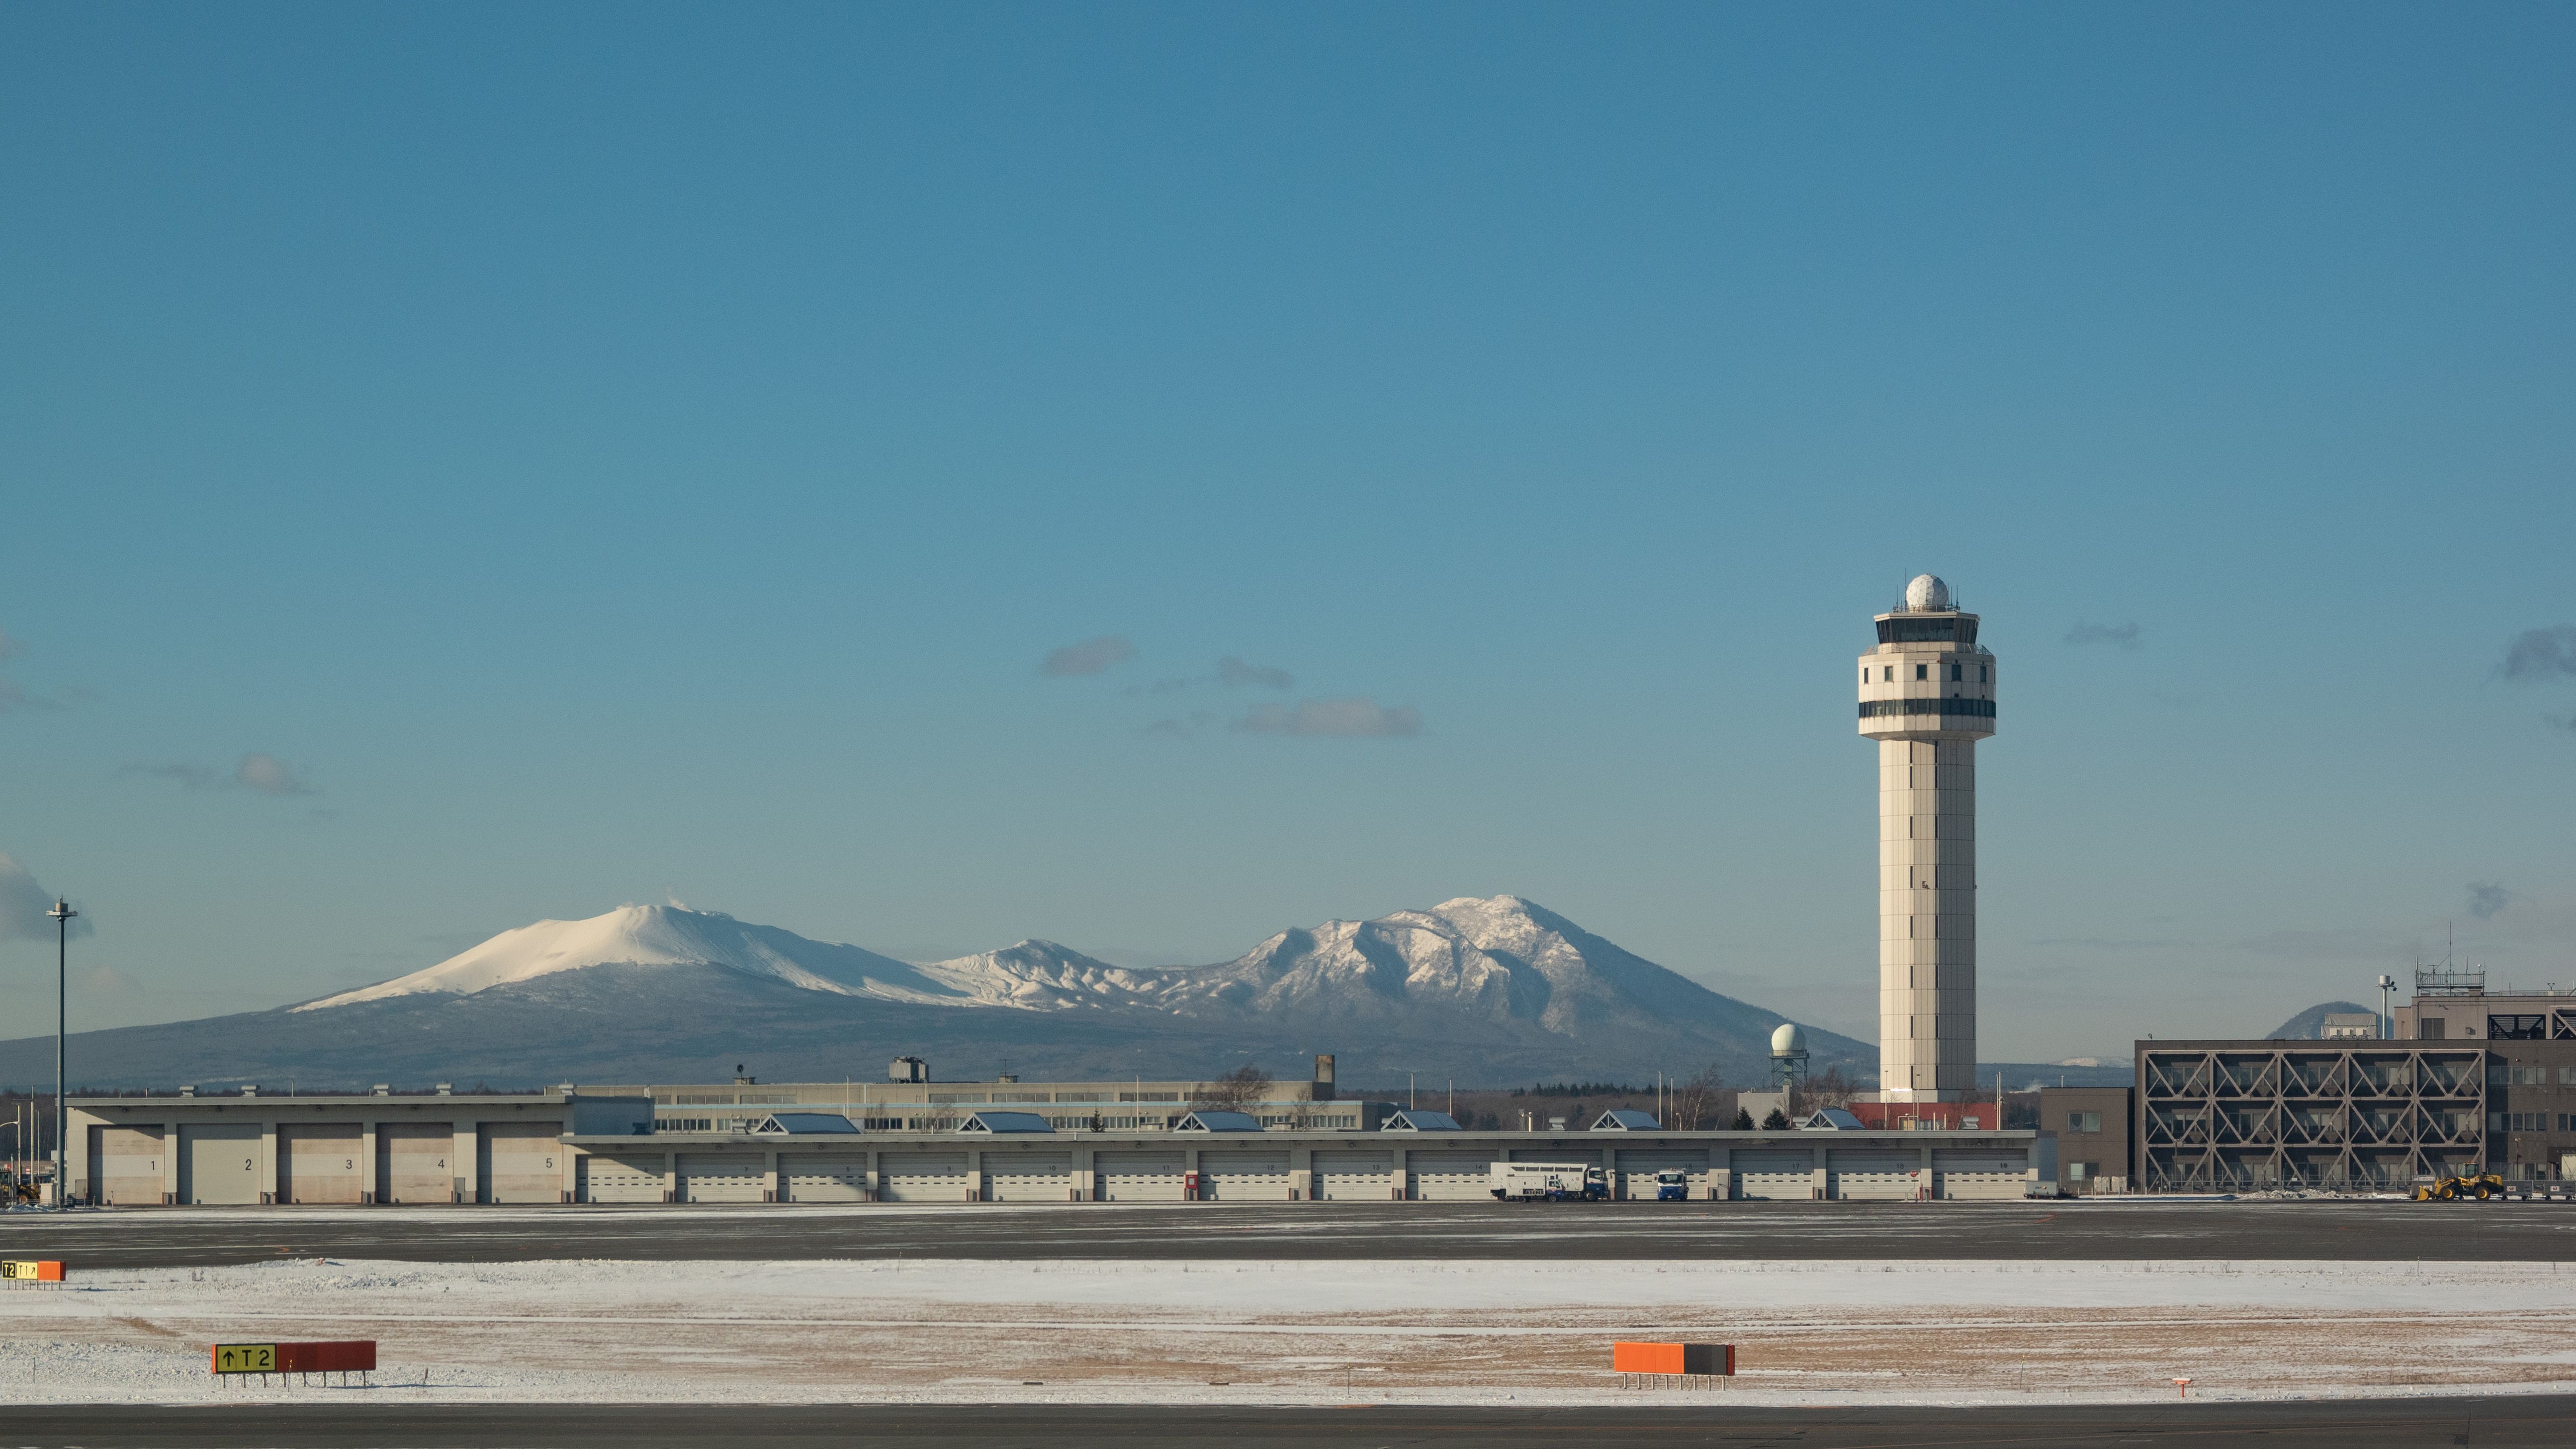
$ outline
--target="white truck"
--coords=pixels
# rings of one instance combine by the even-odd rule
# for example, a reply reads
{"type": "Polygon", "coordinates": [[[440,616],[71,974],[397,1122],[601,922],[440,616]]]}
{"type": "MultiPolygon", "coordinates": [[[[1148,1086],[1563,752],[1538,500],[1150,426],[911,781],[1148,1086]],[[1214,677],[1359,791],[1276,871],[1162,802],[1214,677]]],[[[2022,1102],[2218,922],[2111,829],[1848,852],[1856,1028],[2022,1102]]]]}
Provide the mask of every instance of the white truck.
{"type": "Polygon", "coordinates": [[[1565,1200],[1605,1200],[1610,1194],[1605,1170],[1598,1165],[1529,1163],[1496,1161],[1489,1164],[1489,1185],[1493,1196],[1502,1201],[1565,1200]]]}

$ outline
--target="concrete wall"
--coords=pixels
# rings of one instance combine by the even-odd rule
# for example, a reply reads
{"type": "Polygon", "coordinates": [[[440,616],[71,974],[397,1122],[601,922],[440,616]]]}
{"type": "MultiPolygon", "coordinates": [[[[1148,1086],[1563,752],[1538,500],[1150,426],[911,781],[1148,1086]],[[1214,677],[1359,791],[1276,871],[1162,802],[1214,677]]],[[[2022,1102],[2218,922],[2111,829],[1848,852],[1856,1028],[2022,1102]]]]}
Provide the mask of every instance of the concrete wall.
{"type": "Polygon", "coordinates": [[[1694,1200],[2019,1198],[2031,1183],[2036,1135],[2026,1132],[1716,1132],[1418,1133],[1275,1131],[1255,1134],[1035,1134],[879,1133],[757,1137],[742,1133],[579,1133],[576,1123],[619,1122],[629,1105],[596,1116],[551,1093],[508,1097],[74,1098],[69,1177],[75,1194],[121,1205],[326,1202],[474,1204],[480,1202],[1006,1202],[1179,1201],[1191,1197],[1222,1202],[1478,1200],[1477,1163],[1498,1160],[1558,1161],[1603,1167],[1617,1197],[1651,1197],[1656,1169],[1686,1170],[1694,1200]]]}

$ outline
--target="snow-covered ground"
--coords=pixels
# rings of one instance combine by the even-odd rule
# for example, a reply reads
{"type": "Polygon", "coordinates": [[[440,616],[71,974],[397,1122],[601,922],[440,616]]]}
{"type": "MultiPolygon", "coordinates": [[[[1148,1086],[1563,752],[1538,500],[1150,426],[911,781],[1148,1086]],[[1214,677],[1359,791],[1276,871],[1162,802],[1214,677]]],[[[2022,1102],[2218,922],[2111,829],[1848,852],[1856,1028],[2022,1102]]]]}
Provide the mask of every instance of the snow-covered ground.
{"type": "Polygon", "coordinates": [[[1683,1390],[1624,1391],[1607,1371],[1610,1340],[1641,1337],[1738,1343],[1740,1376],[1706,1392],[1744,1403],[2104,1401],[2172,1396],[2172,1377],[2193,1377],[2193,1395],[2236,1398],[2576,1389],[2576,1272],[2542,1264],[1812,1262],[1528,1262],[1461,1259],[1411,1262],[569,1261],[455,1265],[309,1260],[227,1268],[93,1271],[62,1289],[0,1290],[0,1401],[200,1401],[252,1393],[320,1400],[531,1400],[1602,1403],[1672,1399],[1683,1390]],[[374,1337],[384,1366],[368,1387],[217,1384],[206,1367],[210,1343],[374,1337]]]}

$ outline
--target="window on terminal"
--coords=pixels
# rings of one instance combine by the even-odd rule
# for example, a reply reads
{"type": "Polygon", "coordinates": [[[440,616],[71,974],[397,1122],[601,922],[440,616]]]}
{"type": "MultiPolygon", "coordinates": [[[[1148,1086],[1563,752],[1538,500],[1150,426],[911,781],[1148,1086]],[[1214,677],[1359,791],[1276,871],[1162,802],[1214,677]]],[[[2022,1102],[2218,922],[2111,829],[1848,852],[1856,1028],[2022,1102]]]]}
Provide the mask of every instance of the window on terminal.
{"type": "Polygon", "coordinates": [[[1924,664],[1916,664],[1914,678],[1918,681],[1928,679],[1928,666],[1924,664]]]}
{"type": "Polygon", "coordinates": [[[1950,666],[1950,679],[1955,682],[1963,682],[1963,668],[1960,664],[1954,663],[1950,666]]]}

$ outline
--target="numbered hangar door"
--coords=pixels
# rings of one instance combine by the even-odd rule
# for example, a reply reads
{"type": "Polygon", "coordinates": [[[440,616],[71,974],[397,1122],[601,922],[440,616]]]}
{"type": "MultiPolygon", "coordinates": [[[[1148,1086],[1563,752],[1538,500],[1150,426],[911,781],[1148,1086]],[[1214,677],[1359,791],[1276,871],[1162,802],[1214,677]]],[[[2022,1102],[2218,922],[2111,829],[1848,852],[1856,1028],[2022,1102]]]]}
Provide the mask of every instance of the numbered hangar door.
{"type": "Polygon", "coordinates": [[[883,1200],[905,1202],[964,1202],[969,1184],[966,1154],[962,1151],[948,1152],[883,1152],[879,1157],[883,1200]]]}
{"type": "Polygon", "coordinates": [[[1808,1200],[1814,1196],[1814,1156],[1809,1149],[1780,1150],[1740,1149],[1732,1153],[1733,1197],[1750,1200],[1808,1200]]]}
{"type": "Polygon", "coordinates": [[[380,1201],[401,1204],[454,1203],[458,1173],[453,1157],[454,1134],[451,1122],[389,1122],[378,1124],[377,1178],[380,1201]]]}
{"type": "Polygon", "coordinates": [[[665,1159],[659,1152],[628,1157],[593,1153],[579,1159],[579,1200],[597,1204],[636,1203],[662,1203],[665,1195],[665,1159]]]}
{"type": "Polygon", "coordinates": [[[1181,1200],[1186,1158],[1182,1151],[1154,1151],[1096,1152],[1095,1163],[1099,1200],[1168,1202],[1181,1200]]]}
{"type": "Polygon", "coordinates": [[[234,1205],[259,1203],[263,1189],[260,1178],[261,1130],[256,1122],[181,1126],[180,1201],[185,1204],[234,1205]]]}
{"type": "Polygon", "coordinates": [[[163,1129],[157,1125],[145,1127],[90,1127],[89,1159],[92,1165],[92,1201],[107,1205],[160,1205],[163,1201],[166,1188],[163,1129]]]}
{"type": "Polygon", "coordinates": [[[1491,1165],[1495,1158],[1491,1152],[1450,1150],[1430,1151],[1415,1149],[1408,1154],[1414,1198],[1430,1201],[1490,1200],[1491,1194],[1491,1165]]]}
{"type": "Polygon", "coordinates": [[[1828,1151],[1829,1195],[1841,1200],[1911,1200],[1918,1195],[1920,1156],[1915,1152],[1899,1148],[1849,1149],[1835,1148],[1828,1151]]]}
{"type": "Polygon", "coordinates": [[[779,1159],[782,1193],[789,1202],[858,1202],[866,1200],[866,1158],[862,1155],[807,1154],[782,1152],[779,1159]]]}
{"type": "Polygon", "coordinates": [[[298,1204],[357,1204],[368,1186],[361,1124],[353,1123],[281,1125],[277,1145],[281,1161],[280,1201],[298,1204]]]}
{"type": "Polygon", "coordinates": [[[757,1203],[763,1200],[766,1166],[762,1156],[743,1153],[681,1153],[677,1157],[678,1201],[685,1203],[757,1203]]]}
{"type": "Polygon", "coordinates": [[[1200,1189],[1203,1199],[1234,1202],[1286,1202],[1290,1186],[1290,1153],[1286,1150],[1241,1150],[1203,1149],[1200,1159],[1200,1189]]]}
{"type": "Polygon", "coordinates": [[[562,1201],[564,1186],[560,1121],[484,1123],[478,1128],[477,1159],[478,1201],[486,1203],[557,1203],[562,1201]]]}
{"type": "Polygon", "coordinates": [[[1318,1200],[1387,1201],[1395,1195],[1391,1152],[1385,1151],[1315,1150],[1311,1158],[1316,1183],[1315,1195],[1318,1200]]]}
{"type": "Polygon", "coordinates": [[[2020,1199],[2025,1195],[2028,1163],[2025,1153],[2001,1148],[1935,1149],[1933,1157],[1937,1196],[1946,1199],[2020,1199]]]}
{"type": "Polygon", "coordinates": [[[1658,1192],[1657,1175],[1662,1172],[1678,1170],[1685,1173],[1690,1183],[1695,1185],[1703,1181],[1709,1168],[1709,1152],[1705,1149],[1680,1149],[1676,1148],[1636,1149],[1621,1148],[1616,1153],[1617,1169],[1624,1177],[1622,1196],[1630,1199],[1655,1200],[1658,1192]]]}
{"type": "Polygon", "coordinates": [[[1072,1178],[1072,1157],[1070,1151],[998,1151],[988,1148],[982,1156],[992,1201],[1043,1202],[1063,1203],[1069,1200],[1072,1178]]]}

